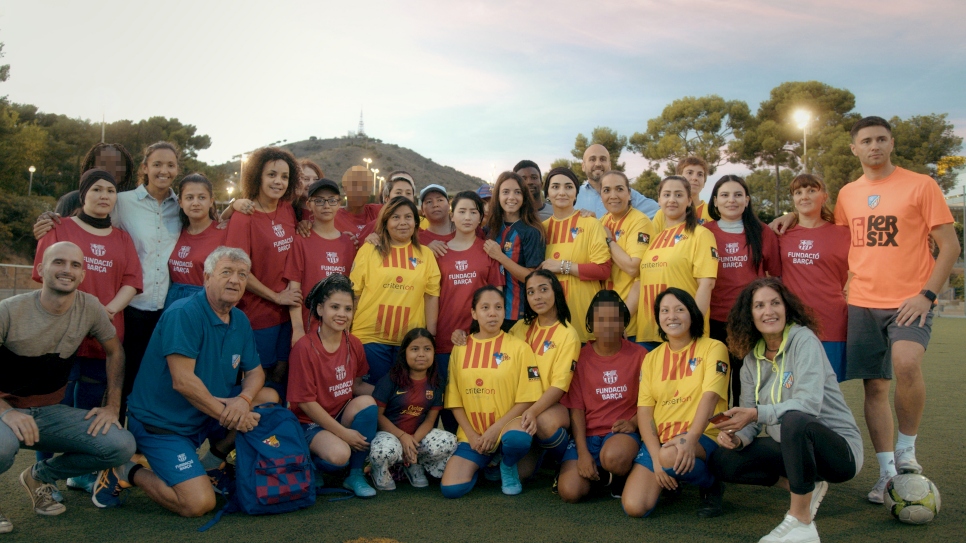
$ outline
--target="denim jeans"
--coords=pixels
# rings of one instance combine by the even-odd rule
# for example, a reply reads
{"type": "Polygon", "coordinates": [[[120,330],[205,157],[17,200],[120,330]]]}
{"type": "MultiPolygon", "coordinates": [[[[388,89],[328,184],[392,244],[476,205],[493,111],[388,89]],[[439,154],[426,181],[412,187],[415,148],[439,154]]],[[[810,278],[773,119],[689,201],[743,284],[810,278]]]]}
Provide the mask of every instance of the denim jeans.
{"type": "Polygon", "coordinates": [[[59,480],[94,472],[120,465],[130,460],[136,449],[135,440],[128,431],[111,426],[106,436],[100,432],[94,437],[86,434],[92,420],[83,420],[88,411],[58,404],[17,410],[34,418],[39,430],[40,439],[32,447],[26,447],[19,441],[11,428],[0,421],[0,473],[4,473],[12,466],[18,450],[22,447],[40,451],[63,454],[38,462],[35,466],[35,477],[46,483],[54,483],[59,480]]]}

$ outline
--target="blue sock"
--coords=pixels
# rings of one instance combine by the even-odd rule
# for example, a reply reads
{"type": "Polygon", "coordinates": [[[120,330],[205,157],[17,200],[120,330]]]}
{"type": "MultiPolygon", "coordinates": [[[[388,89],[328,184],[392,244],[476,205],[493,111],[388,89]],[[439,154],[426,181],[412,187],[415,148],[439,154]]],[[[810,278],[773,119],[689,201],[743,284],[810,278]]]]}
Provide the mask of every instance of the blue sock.
{"type": "Polygon", "coordinates": [[[441,490],[444,497],[449,499],[453,499],[461,497],[467,494],[474,487],[480,471],[477,471],[469,482],[455,485],[441,485],[441,490]]]}
{"type": "Polygon", "coordinates": [[[332,464],[318,457],[313,455],[312,457],[314,465],[317,471],[324,473],[333,473],[338,471],[346,467],[349,463],[338,465],[332,464]]]}
{"type": "Polygon", "coordinates": [[[546,450],[551,459],[558,462],[562,459],[564,453],[569,445],[570,437],[566,429],[560,427],[550,438],[543,440],[537,440],[540,447],[546,450]]]}
{"type": "Polygon", "coordinates": [[[525,432],[518,430],[510,430],[503,434],[501,441],[502,443],[503,463],[507,466],[513,466],[528,453],[532,442],[532,437],[525,432]]]}
{"type": "Polygon", "coordinates": [[[680,481],[695,485],[701,488],[709,488],[714,482],[714,478],[709,470],[706,462],[695,457],[693,470],[683,475],[679,475],[671,468],[665,468],[665,472],[680,481]]]}
{"type": "MultiPolygon", "coordinates": [[[[349,428],[357,431],[365,437],[367,441],[371,444],[377,431],[378,409],[374,404],[363,409],[356,414],[349,428]]],[[[353,451],[350,456],[349,465],[351,469],[362,469],[368,456],[369,450],[364,451],[353,451]]]]}

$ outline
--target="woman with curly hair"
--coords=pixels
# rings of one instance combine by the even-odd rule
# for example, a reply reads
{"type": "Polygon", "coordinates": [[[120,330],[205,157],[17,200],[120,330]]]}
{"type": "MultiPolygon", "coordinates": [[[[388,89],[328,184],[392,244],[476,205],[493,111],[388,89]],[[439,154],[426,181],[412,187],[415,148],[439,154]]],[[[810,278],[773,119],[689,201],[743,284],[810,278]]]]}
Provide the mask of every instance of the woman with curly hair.
{"type": "Polygon", "coordinates": [[[830,482],[843,482],[852,479],[861,469],[863,457],[862,439],[853,416],[842,395],[834,372],[816,333],[817,323],[810,310],[777,278],[762,278],[751,283],[740,294],[729,315],[728,326],[729,348],[733,355],[745,358],[741,371],[742,391],[739,405],[725,412],[729,418],[716,424],[718,449],[711,456],[712,471],[725,482],[768,486],[777,484],[790,491],[791,505],[783,521],[761,542],[819,541],[819,536],[813,520],[830,482]]]}
{"type": "Polygon", "coordinates": [[[294,156],[288,150],[272,147],[257,149],[249,158],[242,180],[242,194],[253,202],[254,210],[251,215],[237,214],[229,223],[226,245],[242,249],[252,257],[252,266],[244,296],[238,307],[248,316],[256,337],[256,343],[262,365],[266,372],[266,385],[276,389],[284,401],[292,331],[289,310],[289,306],[298,306],[303,302],[300,290],[289,285],[283,278],[285,266],[293,245],[297,222],[293,208],[288,204],[297,188],[301,170],[294,156]]]}

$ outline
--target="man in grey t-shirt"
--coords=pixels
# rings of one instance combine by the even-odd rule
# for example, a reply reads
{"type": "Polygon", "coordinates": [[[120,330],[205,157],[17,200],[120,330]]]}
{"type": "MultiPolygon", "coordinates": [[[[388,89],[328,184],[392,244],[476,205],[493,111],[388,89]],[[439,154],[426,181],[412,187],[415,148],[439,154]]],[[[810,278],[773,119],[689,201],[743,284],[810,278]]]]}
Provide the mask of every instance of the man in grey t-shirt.
{"type": "MultiPolygon", "coordinates": [[[[79,246],[69,242],[60,242],[47,247],[39,270],[43,280],[42,289],[0,301],[0,451],[0,475],[9,470],[20,447],[61,454],[37,463],[20,473],[19,480],[30,496],[35,513],[47,516],[59,515],[67,509],[51,497],[56,481],[120,465],[129,460],[136,450],[133,436],[121,427],[118,418],[124,369],[124,354],[108,315],[95,296],[77,290],[85,278],[84,258],[79,246]],[[106,405],[86,411],[61,404],[74,353],[87,336],[95,337],[105,350],[108,380],[106,405]]],[[[0,511],[0,533],[12,532],[12,524],[0,511]]]]}

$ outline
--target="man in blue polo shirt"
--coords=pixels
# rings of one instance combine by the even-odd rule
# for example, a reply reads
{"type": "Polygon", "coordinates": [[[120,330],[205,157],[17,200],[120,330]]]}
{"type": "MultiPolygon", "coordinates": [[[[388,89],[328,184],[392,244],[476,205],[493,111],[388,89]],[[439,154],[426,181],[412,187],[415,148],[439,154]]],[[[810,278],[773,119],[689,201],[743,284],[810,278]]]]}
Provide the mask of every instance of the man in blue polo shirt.
{"type": "Polygon", "coordinates": [[[216,503],[214,490],[205,469],[213,459],[215,468],[233,446],[234,430],[246,432],[258,425],[258,415],[252,412],[251,405],[262,389],[265,377],[256,350],[253,331],[246,316],[235,307],[245,290],[251,264],[249,257],[238,248],[218,247],[205,260],[205,283],[203,291],[174,303],[163,314],[150,340],[129,400],[128,426],[151,469],[133,463],[101,472],[93,497],[94,503],[100,507],[118,506],[120,491],[130,486],[140,487],[155,502],[182,516],[198,517],[213,509],[216,503]],[[195,452],[207,439],[212,452],[202,461],[195,452]],[[239,370],[245,373],[239,390],[235,385],[239,370]]]}
{"type": "MultiPolygon", "coordinates": [[[[604,173],[612,169],[609,152],[603,145],[593,144],[586,149],[583,156],[582,168],[588,179],[581,186],[576,200],[575,209],[586,210],[594,213],[598,219],[602,219],[607,212],[600,195],[601,181],[604,173]]],[[[653,219],[659,208],[657,202],[641,194],[636,189],[631,189],[631,206],[645,214],[649,219],[653,219]]]]}

